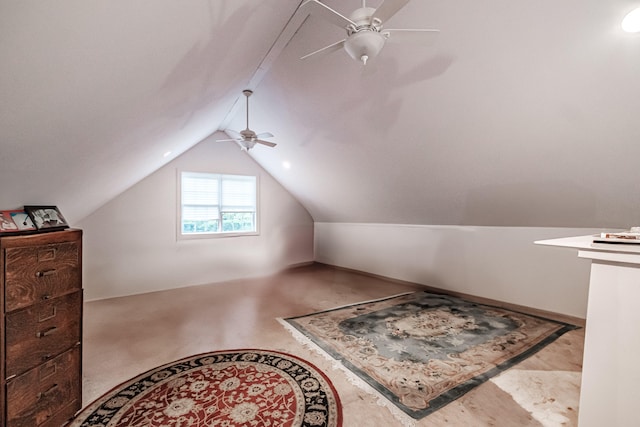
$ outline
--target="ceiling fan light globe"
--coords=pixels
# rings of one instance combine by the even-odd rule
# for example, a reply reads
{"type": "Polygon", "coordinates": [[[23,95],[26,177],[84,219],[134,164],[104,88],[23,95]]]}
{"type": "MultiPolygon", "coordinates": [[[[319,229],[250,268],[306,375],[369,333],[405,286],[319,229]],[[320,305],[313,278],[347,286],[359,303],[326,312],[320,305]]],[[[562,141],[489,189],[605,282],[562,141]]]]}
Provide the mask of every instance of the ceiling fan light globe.
{"type": "Polygon", "coordinates": [[[386,39],[382,34],[376,31],[363,31],[352,34],[345,42],[343,47],[350,57],[359,61],[363,61],[363,56],[367,59],[372,59],[377,56],[384,46],[386,39]]]}

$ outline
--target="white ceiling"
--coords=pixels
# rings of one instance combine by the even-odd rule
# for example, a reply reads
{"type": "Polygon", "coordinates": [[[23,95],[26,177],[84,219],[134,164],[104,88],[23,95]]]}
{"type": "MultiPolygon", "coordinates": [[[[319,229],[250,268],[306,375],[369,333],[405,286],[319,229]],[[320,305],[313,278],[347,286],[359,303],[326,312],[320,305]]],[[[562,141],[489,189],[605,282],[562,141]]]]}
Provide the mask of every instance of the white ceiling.
{"type": "MultiPolygon", "coordinates": [[[[365,72],[342,51],[300,62],[300,56],[344,37],[340,29],[315,16],[309,17],[278,56],[268,53],[301,1],[297,0],[230,0],[177,2],[172,0],[101,1],[61,0],[54,2],[0,0],[0,159],[0,209],[12,209],[27,204],[57,204],[72,222],[80,219],[219,128],[243,129],[244,109],[234,107],[243,88],[251,86],[251,129],[275,134],[276,149],[258,146],[249,153],[305,205],[316,221],[519,226],[616,227],[640,226],[640,125],[640,35],[624,34],[618,27],[623,16],[640,2],[616,0],[515,1],[511,0],[413,0],[387,23],[390,28],[440,28],[440,38],[431,46],[388,44],[377,59],[375,72],[365,72]],[[269,67],[257,68],[266,56],[269,67]],[[291,162],[291,169],[281,167],[284,160],[291,162]]],[[[325,1],[345,15],[360,5],[360,0],[325,1]]]]}

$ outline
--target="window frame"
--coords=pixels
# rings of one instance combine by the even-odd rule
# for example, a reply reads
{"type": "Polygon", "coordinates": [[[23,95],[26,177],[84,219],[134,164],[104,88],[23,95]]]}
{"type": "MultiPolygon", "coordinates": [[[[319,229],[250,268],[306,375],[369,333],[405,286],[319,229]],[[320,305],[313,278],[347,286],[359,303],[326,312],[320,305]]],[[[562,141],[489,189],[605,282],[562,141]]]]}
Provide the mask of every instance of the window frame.
{"type": "MultiPolygon", "coordinates": [[[[177,194],[176,231],[177,240],[211,239],[233,237],[256,236],[260,234],[260,177],[257,175],[251,175],[234,173],[206,172],[182,169],[177,169],[177,194]],[[225,176],[249,178],[255,178],[255,220],[255,231],[228,231],[206,232],[190,233],[182,234],[182,213],[183,209],[182,196],[182,179],[184,173],[201,174],[221,178],[225,176]]],[[[223,210],[219,209],[220,221],[222,218],[223,210]]],[[[220,202],[222,199],[222,193],[220,193],[220,202]]],[[[222,227],[222,222],[219,226],[222,227]]]]}

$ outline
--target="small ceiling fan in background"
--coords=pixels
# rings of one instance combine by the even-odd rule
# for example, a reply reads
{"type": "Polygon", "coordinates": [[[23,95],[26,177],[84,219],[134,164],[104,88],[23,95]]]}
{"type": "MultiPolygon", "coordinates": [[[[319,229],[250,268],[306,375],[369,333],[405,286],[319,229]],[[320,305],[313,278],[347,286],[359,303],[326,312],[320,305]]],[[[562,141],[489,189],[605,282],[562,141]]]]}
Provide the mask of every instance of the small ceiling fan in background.
{"type": "Polygon", "coordinates": [[[231,139],[216,140],[219,142],[234,141],[240,146],[242,150],[247,151],[254,147],[256,143],[270,147],[274,147],[278,144],[261,139],[263,138],[272,138],[274,135],[268,132],[257,134],[249,128],[249,97],[253,94],[252,90],[246,89],[242,91],[246,98],[246,128],[239,132],[229,129],[223,130],[231,139]]]}
{"type": "Polygon", "coordinates": [[[311,14],[320,16],[347,31],[347,38],[305,55],[300,59],[305,59],[321,53],[326,54],[343,48],[350,57],[361,62],[365,65],[379,54],[387,41],[414,41],[426,43],[432,42],[440,31],[433,29],[385,29],[383,24],[407,4],[410,0],[383,0],[377,9],[366,6],[366,0],[362,0],[362,6],[346,17],[317,0],[308,0],[301,6],[309,9],[311,14]]]}

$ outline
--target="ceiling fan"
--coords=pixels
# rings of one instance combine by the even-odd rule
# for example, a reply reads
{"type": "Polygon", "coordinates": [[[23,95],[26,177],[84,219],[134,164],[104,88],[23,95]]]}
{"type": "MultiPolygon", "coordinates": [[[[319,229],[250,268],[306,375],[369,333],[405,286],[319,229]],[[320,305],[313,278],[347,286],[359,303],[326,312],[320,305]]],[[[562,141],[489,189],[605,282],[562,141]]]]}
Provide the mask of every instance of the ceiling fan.
{"type": "Polygon", "coordinates": [[[233,130],[227,129],[224,131],[231,139],[216,140],[219,142],[234,141],[240,146],[242,150],[247,151],[254,147],[256,143],[271,147],[274,147],[278,144],[261,139],[263,138],[272,138],[274,135],[268,132],[257,134],[249,128],[249,97],[253,94],[253,90],[246,89],[242,91],[246,98],[246,129],[239,132],[233,130]]]}
{"type": "Polygon", "coordinates": [[[347,38],[305,55],[300,59],[305,59],[320,53],[329,53],[343,48],[354,59],[360,61],[365,65],[377,56],[384,46],[387,40],[392,41],[414,41],[431,42],[438,34],[440,30],[430,29],[385,29],[382,25],[409,2],[409,0],[383,0],[377,9],[366,6],[366,0],[362,0],[362,6],[346,17],[317,0],[307,0],[302,6],[308,8],[311,14],[316,14],[347,31],[347,38]]]}

